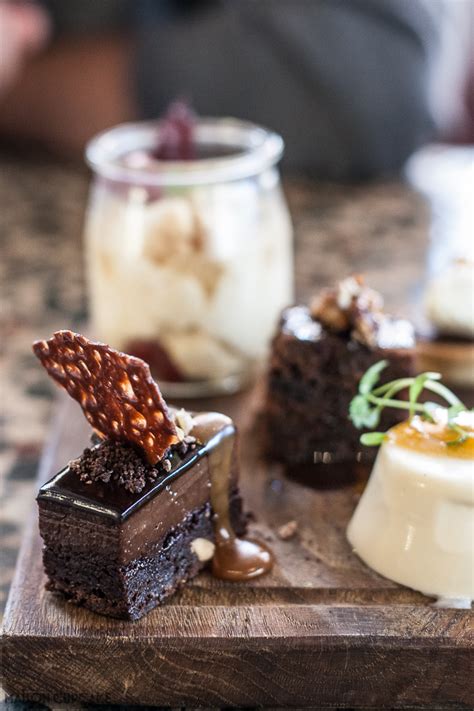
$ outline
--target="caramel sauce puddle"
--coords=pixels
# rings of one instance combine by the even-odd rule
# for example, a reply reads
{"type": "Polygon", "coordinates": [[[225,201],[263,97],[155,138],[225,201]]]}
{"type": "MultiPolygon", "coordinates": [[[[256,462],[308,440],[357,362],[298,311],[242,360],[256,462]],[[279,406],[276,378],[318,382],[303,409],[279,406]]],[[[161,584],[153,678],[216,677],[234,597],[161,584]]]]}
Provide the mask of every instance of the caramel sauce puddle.
{"type": "Polygon", "coordinates": [[[195,416],[192,434],[207,448],[211,487],[210,498],[214,516],[213,521],[216,547],[212,561],[212,573],[217,578],[234,581],[246,581],[268,573],[272,568],[274,560],[272,552],[263,544],[252,539],[237,537],[231,524],[229,506],[229,484],[235,435],[235,428],[231,419],[218,413],[203,413],[195,416]]]}

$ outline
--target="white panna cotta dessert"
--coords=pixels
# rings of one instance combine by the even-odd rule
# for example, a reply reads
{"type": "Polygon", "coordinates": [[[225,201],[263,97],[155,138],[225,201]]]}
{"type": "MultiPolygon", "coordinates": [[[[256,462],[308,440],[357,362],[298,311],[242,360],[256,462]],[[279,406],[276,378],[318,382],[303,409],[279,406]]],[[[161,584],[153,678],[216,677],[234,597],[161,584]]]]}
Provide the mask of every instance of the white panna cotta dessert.
{"type": "MultiPolygon", "coordinates": [[[[468,604],[474,596],[474,413],[455,405],[459,412],[449,421],[450,410],[441,407],[434,410],[436,422],[420,413],[389,430],[384,437],[368,483],[348,526],[347,537],[355,552],[369,567],[385,577],[428,595],[456,604],[455,600],[468,604]]],[[[422,411],[423,405],[416,405],[417,411],[422,411]]],[[[439,383],[434,383],[440,388],[445,388],[439,383]]]]}

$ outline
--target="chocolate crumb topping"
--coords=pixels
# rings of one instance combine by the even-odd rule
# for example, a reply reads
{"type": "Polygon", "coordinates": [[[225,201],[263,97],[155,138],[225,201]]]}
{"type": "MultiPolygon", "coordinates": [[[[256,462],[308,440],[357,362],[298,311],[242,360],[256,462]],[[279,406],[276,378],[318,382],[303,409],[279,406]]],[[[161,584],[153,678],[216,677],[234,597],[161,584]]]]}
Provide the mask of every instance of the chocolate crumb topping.
{"type": "Polygon", "coordinates": [[[153,483],[160,476],[172,470],[171,458],[176,454],[182,459],[190,452],[196,449],[197,443],[194,438],[194,442],[181,442],[170,447],[163,458],[155,465],[149,464],[144,455],[135,447],[114,440],[105,440],[95,448],[86,448],[81,456],[69,463],[69,467],[85,484],[91,484],[95,482],[112,483],[122,487],[131,493],[140,493],[148,483],[153,483]]]}

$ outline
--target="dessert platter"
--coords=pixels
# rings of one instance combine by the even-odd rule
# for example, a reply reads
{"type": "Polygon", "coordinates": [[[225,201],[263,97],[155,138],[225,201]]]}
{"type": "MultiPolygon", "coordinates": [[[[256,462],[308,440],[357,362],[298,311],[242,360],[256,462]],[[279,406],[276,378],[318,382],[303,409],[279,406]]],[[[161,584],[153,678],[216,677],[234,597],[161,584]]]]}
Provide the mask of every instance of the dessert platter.
{"type": "MultiPolygon", "coordinates": [[[[472,501],[473,420],[471,411],[431,373],[409,376],[384,360],[373,363],[359,381],[349,405],[350,423],[354,430],[388,426],[388,432],[364,432],[360,448],[381,445],[367,486],[355,457],[352,480],[329,487],[321,458],[314,457],[312,486],[301,484],[287,463],[272,457],[272,368],[265,382],[248,392],[220,400],[229,414],[167,406],[145,362],[67,330],[34,344],[34,351],[48,372],[72,397],[62,399],[53,436],[43,460],[38,498],[39,524],[35,515],[24,542],[7,610],[3,652],[6,691],[24,698],[123,703],[198,705],[249,704],[310,706],[334,702],[378,708],[443,703],[469,704],[472,699],[469,671],[472,648],[470,603],[473,596],[472,501]],[[424,401],[425,391],[446,405],[424,401]],[[385,372],[397,376],[380,384],[385,372]],[[398,397],[408,389],[408,400],[398,397]]],[[[358,309],[363,286],[355,291],[345,310],[358,309]]],[[[303,348],[310,323],[305,319],[303,348]]]]}
{"type": "MultiPolygon", "coordinates": [[[[293,305],[289,225],[274,163],[282,153],[278,138],[262,129],[224,121],[220,146],[215,146],[216,126],[200,122],[198,157],[186,110],[177,109],[161,126],[161,136],[181,134],[178,152],[165,141],[144,151],[156,129],[153,123],[115,128],[92,143],[87,158],[99,175],[85,228],[91,314],[88,336],[63,329],[33,344],[33,353],[59,390],[56,415],[40,466],[37,497],[23,543],[6,611],[2,644],[4,688],[14,697],[43,701],[183,707],[297,707],[378,708],[473,707],[471,603],[474,597],[474,420],[471,401],[432,367],[420,367],[422,350],[411,322],[385,313],[382,297],[355,274],[315,293],[312,303],[293,305]]],[[[433,322],[453,324],[430,296],[428,310],[433,322]]]]}

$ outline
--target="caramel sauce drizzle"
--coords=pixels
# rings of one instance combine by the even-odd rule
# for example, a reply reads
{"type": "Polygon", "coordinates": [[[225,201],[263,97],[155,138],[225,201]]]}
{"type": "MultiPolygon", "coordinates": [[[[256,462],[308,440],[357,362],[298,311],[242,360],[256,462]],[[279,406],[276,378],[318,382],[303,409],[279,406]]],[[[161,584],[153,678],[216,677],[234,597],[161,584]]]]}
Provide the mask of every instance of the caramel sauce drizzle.
{"type": "Polygon", "coordinates": [[[231,524],[229,506],[229,484],[235,435],[235,428],[231,419],[218,413],[203,413],[195,415],[192,433],[206,448],[209,465],[211,488],[210,498],[214,516],[213,521],[216,547],[212,561],[212,573],[217,578],[235,581],[246,581],[260,576],[270,571],[273,565],[273,553],[263,544],[251,539],[237,537],[231,524]]]}
{"type": "MultiPolygon", "coordinates": [[[[464,459],[474,459],[474,437],[470,436],[465,442],[458,444],[451,444],[458,436],[453,430],[444,425],[425,421],[418,417],[414,417],[409,421],[403,422],[391,429],[388,433],[388,442],[413,450],[423,454],[438,456],[446,456],[464,459]]],[[[474,430],[469,429],[473,435],[474,430]]]]}

